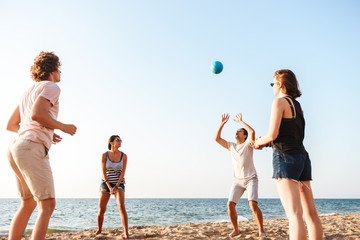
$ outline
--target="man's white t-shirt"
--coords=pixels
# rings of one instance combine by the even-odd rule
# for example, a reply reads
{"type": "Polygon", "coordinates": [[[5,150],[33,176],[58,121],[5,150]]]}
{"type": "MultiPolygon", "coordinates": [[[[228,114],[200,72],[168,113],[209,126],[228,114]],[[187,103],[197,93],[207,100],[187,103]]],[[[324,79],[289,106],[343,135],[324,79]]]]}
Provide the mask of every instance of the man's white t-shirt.
{"type": "Polygon", "coordinates": [[[240,144],[235,143],[231,142],[228,142],[228,148],[231,153],[232,159],[233,172],[234,176],[235,177],[239,179],[247,179],[252,177],[256,175],[256,170],[253,161],[253,149],[251,145],[250,144],[250,138],[247,138],[247,139],[244,143],[240,144]]]}
{"type": "Polygon", "coordinates": [[[36,83],[26,91],[23,95],[19,106],[20,108],[20,115],[21,119],[20,126],[18,133],[19,138],[26,139],[35,142],[43,144],[47,149],[50,149],[52,143],[54,130],[45,127],[41,125],[37,122],[31,119],[31,111],[34,103],[39,96],[43,97],[50,101],[52,105],[49,111],[51,117],[56,120],[58,115],[59,107],[59,101],[60,89],[56,83],[51,81],[42,81],[36,83]]]}

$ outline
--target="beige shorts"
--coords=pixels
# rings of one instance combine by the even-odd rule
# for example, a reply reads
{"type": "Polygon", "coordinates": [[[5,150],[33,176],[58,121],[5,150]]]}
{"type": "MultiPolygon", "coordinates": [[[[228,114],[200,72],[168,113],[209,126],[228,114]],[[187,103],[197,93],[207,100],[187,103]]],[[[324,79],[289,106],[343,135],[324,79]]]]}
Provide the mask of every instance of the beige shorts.
{"type": "Polygon", "coordinates": [[[16,181],[20,197],[24,200],[32,197],[36,200],[44,200],[52,198],[55,198],[55,192],[52,172],[49,161],[49,156],[44,145],[42,144],[23,139],[17,139],[9,146],[8,153],[8,159],[16,177],[16,181]]]}
{"type": "Polygon", "coordinates": [[[253,201],[258,202],[258,180],[257,176],[255,176],[249,179],[238,179],[234,178],[233,184],[231,188],[230,194],[228,200],[237,204],[241,197],[245,191],[246,189],[248,192],[248,201],[253,201]]]}

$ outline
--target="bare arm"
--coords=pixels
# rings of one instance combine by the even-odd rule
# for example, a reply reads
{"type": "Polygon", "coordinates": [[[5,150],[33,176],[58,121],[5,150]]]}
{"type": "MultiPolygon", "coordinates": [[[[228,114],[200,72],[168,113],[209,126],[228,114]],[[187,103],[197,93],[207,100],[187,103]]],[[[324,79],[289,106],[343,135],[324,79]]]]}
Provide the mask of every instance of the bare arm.
{"type": "Polygon", "coordinates": [[[7,124],[7,128],[6,129],[10,131],[15,132],[17,133],[20,127],[21,118],[20,115],[20,110],[18,105],[10,117],[7,124]]]}
{"type": "Polygon", "coordinates": [[[77,127],[71,124],[64,124],[54,119],[50,116],[49,111],[52,106],[49,100],[43,97],[39,96],[34,103],[34,104],[31,111],[31,119],[48,128],[53,129],[58,129],[62,131],[71,135],[75,135],[77,127]]]}
{"type": "Polygon", "coordinates": [[[269,129],[267,134],[260,138],[256,139],[255,144],[255,148],[260,148],[270,143],[277,138],[279,131],[280,126],[284,111],[284,105],[282,102],[283,99],[275,99],[273,102],[270,120],[269,129]]]}
{"type": "Polygon", "coordinates": [[[229,119],[230,115],[228,114],[223,114],[222,116],[222,120],[220,125],[216,133],[215,138],[214,138],[217,143],[218,143],[223,147],[227,149],[228,149],[228,145],[227,141],[221,138],[221,134],[223,126],[224,126],[229,119]]]}
{"type": "Polygon", "coordinates": [[[127,156],[124,152],[123,161],[123,169],[118,181],[116,185],[116,187],[119,186],[123,179],[125,174],[127,163],[127,156]]]}
{"type": "Polygon", "coordinates": [[[108,181],[106,173],[106,153],[103,153],[102,156],[101,162],[102,172],[103,178],[109,189],[111,189],[110,183],[108,181]]]}
{"type": "Polygon", "coordinates": [[[101,162],[102,172],[103,178],[106,182],[107,181],[106,170],[106,153],[103,153],[102,155],[101,162]]]}
{"type": "Polygon", "coordinates": [[[255,140],[255,132],[253,128],[251,127],[246,123],[242,120],[242,113],[240,113],[236,115],[236,119],[233,120],[241,125],[247,130],[249,139],[251,144],[253,144],[255,140]]]}

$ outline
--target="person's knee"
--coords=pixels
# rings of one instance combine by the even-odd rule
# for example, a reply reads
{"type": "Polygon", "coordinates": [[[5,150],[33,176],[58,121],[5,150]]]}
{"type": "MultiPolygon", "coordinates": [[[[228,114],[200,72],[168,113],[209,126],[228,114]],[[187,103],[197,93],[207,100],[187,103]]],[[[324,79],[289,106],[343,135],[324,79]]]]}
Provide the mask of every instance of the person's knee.
{"type": "Polygon", "coordinates": [[[255,213],[257,211],[258,207],[257,202],[250,200],[249,202],[249,206],[251,210],[251,211],[255,213]]]}
{"type": "Polygon", "coordinates": [[[237,204],[231,201],[228,201],[227,206],[229,210],[231,210],[235,209],[236,205],[237,204]]]}
{"type": "Polygon", "coordinates": [[[25,209],[33,211],[36,207],[37,206],[37,202],[32,198],[28,198],[30,199],[22,200],[22,205],[21,207],[25,209]]]}
{"type": "Polygon", "coordinates": [[[300,207],[296,207],[288,209],[286,212],[286,213],[288,216],[288,218],[297,219],[302,219],[303,217],[303,211],[301,205],[300,207]]]}
{"type": "Polygon", "coordinates": [[[107,204],[100,204],[99,206],[99,210],[98,215],[104,215],[106,211],[107,207],[107,204]]]}
{"type": "Polygon", "coordinates": [[[118,209],[121,211],[125,211],[125,203],[123,201],[119,201],[118,204],[118,209]]]}
{"type": "Polygon", "coordinates": [[[48,199],[39,201],[39,211],[43,212],[41,213],[52,214],[55,208],[56,204],[56,202],[54,198],[50,198],[52,199],[48,199]]]}
{"type": "Polygon", "coordinates": [[[318,218],[318,215],[316,209],[309,209],[305,211],[304,210],[304,214],[305,218],[313,219],[318,218]]]}
{"type": "Polygon", "coordinates": [[[98,215],[104,215],[106,211],[106,207],[100,207],[99,210],[98,215]]]}

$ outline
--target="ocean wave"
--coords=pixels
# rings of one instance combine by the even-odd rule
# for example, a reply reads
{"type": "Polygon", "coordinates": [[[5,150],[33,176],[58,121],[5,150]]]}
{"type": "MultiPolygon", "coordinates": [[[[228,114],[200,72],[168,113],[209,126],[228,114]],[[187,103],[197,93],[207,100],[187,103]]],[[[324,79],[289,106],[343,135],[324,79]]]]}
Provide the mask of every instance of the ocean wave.
{"type": "Polygon", "coordinates": [[[245,217],[241,216],[238,216],[238,221],[249,221],[249,219],[245,217]]]}
{"type": "MultiPolygon", "coordinates": [[[[224,223],[229,222],[231,221],[228,219],[223,219],[214,221],[210,222],[212,223],[223,223],[226,222],[224,223]]],[[[245,217],[241,216],[238,216],[238,221],[249,221],[249,219],[245,217]]]]}
{"type": "Polygon", "coordinates": [[[319,216],[330,216],[337,215],[337,213],[325,213],[323,214],[319,214],[319,216]]]}
{"type": "Polygon", "coordinates": [[[210,223],[225,223],[230,221],[226,219],[222,219],[222,220],[213,221],[210,223]]]}

